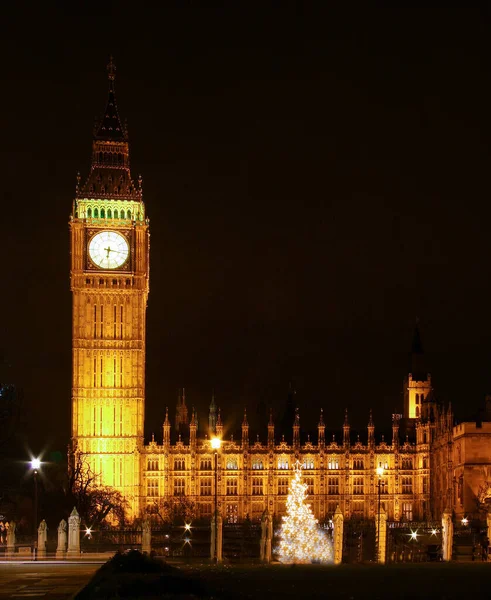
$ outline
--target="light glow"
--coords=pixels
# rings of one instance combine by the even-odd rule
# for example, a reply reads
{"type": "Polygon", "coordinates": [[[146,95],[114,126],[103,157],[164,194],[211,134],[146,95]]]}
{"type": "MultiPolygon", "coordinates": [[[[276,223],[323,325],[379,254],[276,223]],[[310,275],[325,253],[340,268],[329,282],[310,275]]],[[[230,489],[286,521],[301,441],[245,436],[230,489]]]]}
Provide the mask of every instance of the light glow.
{"type": "Polygon", "coordinates": [[[382,477],[384,473],[384,467],[380,464],[378,468],[377,466],[376,472],[379,477],[382,477]]]}
{"type": "Polygon", "coordinates": [[[332,543],[328,536],[318,525],[318,520],[314,517],[310,505],[306,503],[308,485],[302,482],[302,470],[301,465],[298,460],[294,466],[294,476],[290,483],[289,494],[286,503],[286,515],[282,517],[282,523],[279,537],[280,541],[278,549],[280,563],[309,563],[314,562],[333,563],[332,543]]]}
{"type": "Polygon", "coordinates": [[[30,462],[31,468],[35,470],[41,469],[40,468],[41,464],[41,460],[38,458],[33,458],[30,462]]]}
{"type": "Polygon", "coordinates": [[[435,535],[435,537],[438,533],[438,530],[436,529],[432,529],[431,531],[431,535],[435,535]]]}
{"type": "Polygon", "coordinates": [[[216,450],[220,449],[221,445],[221,439],[217,437],[215,437],[211,439],[211,447],[215,450],[216,450]]]}
{"type": "Polygon", "coordinates": [[[184,528],[186,531],[190,531],[191,529],[191,524],[187,524],[187,522],[184,526],[184,528]]]}
{"type": "Polygon", "coordinates": [[[412,529],[410,535],[409,533],[410,539],[410,540],[414,540],[416,541],[418,536],[417,529],[416,531],[412,531],[412,529]]]}
{"type": "Polygon", "coordinates": [[[467,526],[468,524],[468,519],[465,517],[463,517],[461,521],[462,525],[467,526]]]}

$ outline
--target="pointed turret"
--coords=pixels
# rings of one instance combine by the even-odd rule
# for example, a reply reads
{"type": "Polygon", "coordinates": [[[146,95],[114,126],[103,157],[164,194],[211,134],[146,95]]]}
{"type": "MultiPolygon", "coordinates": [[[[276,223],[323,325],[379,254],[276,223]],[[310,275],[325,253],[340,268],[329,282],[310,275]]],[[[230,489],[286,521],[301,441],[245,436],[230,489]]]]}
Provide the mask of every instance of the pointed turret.
{"type": "Polygon", "coordinates": [[[176,431],[182,434],[184,429],[188,426],[188,411],[185,398],[185,388],[182,388],[178,393],[178,397],[176,409],[175,427],[176,431]]]}
{"type": "Polygon", "coordinates": [[[318,425],[318,444],[320,448],[324,447],[325,445],[325,426],[323,416],[323,409],[321,409],[320,413],[320,417],[318,425]]]}
{"type": "Polygon", "coordinates": [[[350,445],[350,427],[348,417],[348,410],[346,407],[345,412],[345,414],[343,428],[343,445],[345,449],[348,449],[350,445]]]}
{"type": "Polygon", "coordinates": [[[393,415],[392,426],[392,446],[395,452],[399,449],[399,415],[395,414],[393,415]]]}
{"type": "Polygon", "coordinates": [[[212,437],[216,432],[217,414],[217,410],[215,400],[214,391],[212,391],[212,397],[211,402],[209,408],[209,437],[212,437]]]}
{"type": "Polygon", "coordinates": [[[268,425],[268,444],[269,448],[273,448],[274,446],[274,426],[273,415],[273,411],[274,410],[270,409],[270,415],[268,425]]]}
{"type": "Polygon", "coordinates": [[[165,420],[163,426],[163,442],[164,448],[168,449],[170,446],[170,434],[171,424],[169,418],[168,411],[168,407],[166,407],[166,411],[165,420]]]}
{"type": "Polygon", "coordinates": [[[195,448],[196,444],[197,421],[196,417],[196,413],[194,407],[192,409],[192,415],[190,425],[190,444],[191,448],[195,448]]]}
{"type": "Polygon", "coordinates": [[[373,450],[375,443],[375,439],[374,435],[375,427],[373,420],[372,409],[370,409],[369,419],[368,426],[368,447],[373,450]]]}
{"type": "Polygon", "coordinates": [[[223,439],[223,427],[221,419],[221,411],[219,407],[218,412],[218,414],[216,422],[216,436],[220,438],[221,439],[223,439]]]}
{"type": "Polygon", "coordinates": [[[300,422],[299,411],[297,407],[295,410],[295,418],[293,428],[293,445],[295,449],[298,449],[300,445],[300,422]]]}
{"type": "Polygon", "coordinates": [[[249,441],[249,425],[247,420],[247,416],[246,409],[244,411],[244,416],[242,424],[242,445],[244,449],[248,447],[249,441]]]}
{"type": "MultiPolygon", "coordinates": [[[[99,199],[132,200],[140,203],[142,198],[141,185],[135,186],[130,174],[129,147],[127,131],[121,121],[117,107],[115,91],[115,75],[116,69],[112,57],[107,68],[108,74],[108,97],[104,114],[96,126],[94,132],[91,169],[87,180],[81,185],[77,184],[76,196],[77,200],[99,199]]],[[[129,211],[131,220],[144,220],[141,206],[130,206],[129,211]]],[[[92,207],[90,217],[86,207],[83,215],[78,215],[85,218],[95,217],[92,207]]],[[[118,218],[128,219],[128,212],[126,208],[121,218],[121,210],[118,208],[118,218]]],[[[101,218],[99,212],[96,218],[101,218]]]]}

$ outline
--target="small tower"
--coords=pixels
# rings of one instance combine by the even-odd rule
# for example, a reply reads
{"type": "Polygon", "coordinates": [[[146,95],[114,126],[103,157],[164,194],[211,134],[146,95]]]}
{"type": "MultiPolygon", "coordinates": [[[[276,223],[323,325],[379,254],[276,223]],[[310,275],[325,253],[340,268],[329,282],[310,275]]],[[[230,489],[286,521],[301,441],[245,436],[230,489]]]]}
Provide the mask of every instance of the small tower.
{"type": "Polygon", "coordinates": [[[249,423],[248,425],[246,410],[244,410],[244,416],[242,424],[242,445],[243,449],[247,448],[249,444],[249,423]]]}
{"type": "Polygon", "coordinates": [[[178,397],[176,409],[175,426],[175,430],[179,433],[183,433],[183,429],[185,429],[188,425],[188,410],[186,405],[185,394],[185,388],[178,391],[178,397]]]}
{"type": "Polygon", "coordinates": [[[348,411],[346,407],[345,411],[345,415],[343,427],[343,446],[345,449],[349,449],[350,445],[350,427],[348,419],[348,411]]]}
{"type": "Polygon", "coordinates": [[[320,413],[320,417],[318,425],[318,444],[319,448],[324,448],[325,446],[325,426],[323,418],[323,409],[321,409],[320,413]]]}
{"type": "Polygon", "coordinates": [[[166,407],[166,413],[165,420],[163,426],[163,441],[164,449],[169,449],[170,445],[170,432],[171,426],[168,413],[168,407],[166,407]]]}
{"type": "Polygon", "coordinates": [[[410,357],[410,371],[404,382],[404,419],[420,419],[422,416],[422,406],[430,393],[432,388],[431,383],[431,377],[426,368],[425,360],[419,327],[419,322],[417,321],[415,326],[410,357]]]}
{"type": "Polygon", "coordinates": [[[212,399],[209,408],[209,437],[213,436],[216,432],[217,418],[217,408],[215,402],[214,390],[212,393],[212,399]]]}
{"type": "Polygon", "coordinates": [[[293,426],[293,445],[295,450],[298,450],[300,445],[300,424],[299,411],[297,407],[295,410],[295,418],[293,426]]]}
{"type": "Polygon", "coordinates": [[[271,408],[270,411],[270,415],[268,425],[268,445],[269,449],[274,448],[275,437],[274,439],[274,429],[273,412],[271,408]]]}
{"type": "Polygon", "coordinates": [[[375,438],[374,434],[375,428],[373,420],[372,409],[370,409],[369,419],[368,426],[368,446],[370,450],[373,450],[375,445],[375,438]]]}
{"type": "Polygon", "coordinates": [[[221,419],[221,412],[219,407],[218,412],[218,414],[216,422],[216,436],[220,438],[221,439],[223,439],[223,427],[221,419]]]}
{"type": "Polygon", "coordinates": [[[193,406],[192,411],[192,416],[190,424],[190,445],[192,449],[196,449],[196,442],[197,424],[196,413],[193,406]]]}
{"type": "Polygon", "coordinates": [[[395,414],[394,413],[392,420],[392,446],[394,451],[398,451],[399,447],[399,415],[395,414]]]}

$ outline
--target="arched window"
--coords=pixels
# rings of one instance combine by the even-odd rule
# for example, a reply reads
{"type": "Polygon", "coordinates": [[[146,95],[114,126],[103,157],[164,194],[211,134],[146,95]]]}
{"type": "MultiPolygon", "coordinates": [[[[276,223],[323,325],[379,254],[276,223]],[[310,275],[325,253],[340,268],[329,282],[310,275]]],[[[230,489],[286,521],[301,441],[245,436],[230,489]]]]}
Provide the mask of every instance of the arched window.
{"type": "Polygon", "coordinates": [[[111,209],[108,209],[107,214],[107,216],[110,220],[112,217],[112,213],[111,209]]]}
{"type": "Polygon", "coordinates": [[[116,209],[115,208],[114,214],[114,218],[117,219],[119,218],[118,210],[116,209]]]}
{"type": "Polygon", "coordinates": [[[419,406],[416,406],[416,417],[419,417],[420,415],[420,411],[419,406]]]}
{"type": "Polygon", "coordinates": [[[105,210],[103,209],[101,209],[101,218],[105,218],[105,210]]]}
{"type": "Polygon", "coordinates": [[[226,464],[226,469],[231,470],[238,470],[238,463],[236,458],[228,458],[226,464]]]}
{"type": "Polygon", "coordinates": [[[88,208],[87,212],[87,216],[88,218],[92,218],[92,209],[90,208],[88,208]]]}
{"type": "Polygon", "coordinates": [[[94,218],[98,218],[99,215],[98,210],[96,207],[94,210],[94,218]]]}
{"type": "Polygon", "coordinates": [[[102,162],[103,160],[103,153],[101,152],[99,152],[99,162],[102,162]]]}
{"type": "Polygon", "coordinates": [[[131,220],[131,212],[129,209],[127,212],[127,219],[130,220],[131,220]]]}

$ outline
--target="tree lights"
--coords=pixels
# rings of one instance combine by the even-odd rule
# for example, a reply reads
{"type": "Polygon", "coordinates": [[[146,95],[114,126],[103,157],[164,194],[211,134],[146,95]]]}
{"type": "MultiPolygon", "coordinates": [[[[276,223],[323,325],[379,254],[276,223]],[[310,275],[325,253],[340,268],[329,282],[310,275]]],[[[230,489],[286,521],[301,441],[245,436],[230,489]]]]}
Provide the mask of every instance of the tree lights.
{"type": "Polygon", "coordinates": [[[278,548],[280,562],[286,563],[309,563],[314,562],[333,563],[332,544],[326,533],[320,529],[317,519],[313,515],[310,505],[306,503],[307,484],[302,483],[302,469],[298,460],[294,466],[294,477],[290,483],[289,492],[286,504],[287,514],[282,519],[282,524],[280,532],[280,542],[278,548]]]}

